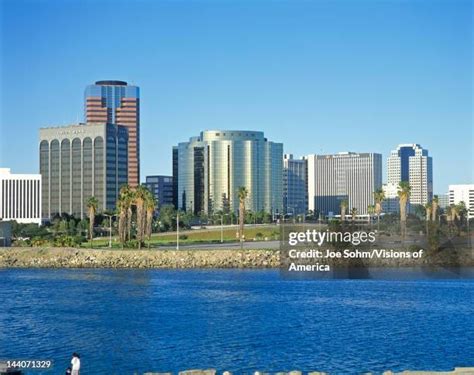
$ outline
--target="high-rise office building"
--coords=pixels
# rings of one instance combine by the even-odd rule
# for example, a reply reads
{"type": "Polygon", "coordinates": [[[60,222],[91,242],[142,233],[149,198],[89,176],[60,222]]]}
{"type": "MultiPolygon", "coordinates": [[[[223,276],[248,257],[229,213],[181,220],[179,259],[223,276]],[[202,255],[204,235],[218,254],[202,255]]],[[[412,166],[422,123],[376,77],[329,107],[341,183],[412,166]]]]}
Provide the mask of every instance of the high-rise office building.
{"type": "Polygon", "coordinates": [[[474,218],[474,184],[461,184],[457,185],[449,185],[449,204],[458,204],[463,201],[465,205],[468,212],[467,214],[469,219],[474,218]]]}
{"type": "Polygon", "coordinates": [[[331,155],[311,155],[307,156],[308,164],[308,199],[311,203],[309,210],[318,211],[326,215],[337,215],[340,211],[340,204],[342,200],[347,199],[349,204],[348,209],[356,208],[358,214],[367,214],[368,210],[368,206],[374,204],[373,192],[382,187],[382,158],[381,154],[373,153],[364,153],[343,152],[331,155]]]}
{"type": "Polygon", "coordinates": [[[200,136],[191,138],[188,142],[179,143],[173,150],[173,168],[174,178],[177,183],[177,202],[180,209],[191,211],[197,214],[201,212],[209,213],[224,209],[236,212],[239,207],[238,191],[239,187],[246,187],[249,193],[246,202],[246,209],[251,211],[282,212],[283,204],[283,144],[269,141],[265,138],[263,132],[239,130],[215,130],[201,132],[200,136]]]}
{"type": "Polygon", "coordinates": [[[305,214],[308,209],[307,188],[307,160],[304,158],[298,159],[294,159],[292,154],[285,154],[283,158],[283,205],[285,213],[295,215],[305,214]]]}
{"type": "Polygon", "coordinates": [[[12,174],[9,168],[0,168],[0,220],[6,221],[13,220],[19,223],[30,223],[41,224],[42,215],[41,212],[41,175],[37,174],[12,174]]]}
{"type": "Polygon", "coordinates": [[[410,205],[423,205],[432,200],[433,196],[433,176],[432,159],[428,154],[428,150],[424,149],[418,144],[400,144],[397,149],[392,151],[387,161],[388,173],[388,183],[392,183],[398,185],[401,181],[405,181],[409,183],[411,187],[410,205]]]}
{"type": "Polygon", "coordinates": [[[68,213],[84,219],[87,212],[87,200],[94,195],[99,201],[99,210],[111,210],[115,209],[120,187],[127,182],[127,176],[128,132],[126,127],[112,124],[97,123],[95,124],[78,124],[61,127],[40,128],[40,142],[39,146],[40,160],[40,173],[42,177],[42,210],[44,218],[52,218],[55,214],[68,213]]]}
{"type": "Polygon", "coordinates": [[[140,98],[139,87],[130,85],[123,81],[98,81],[93,85],[87,86],[84,94],[85,108],[85,119],[86,123],[107,123],[121,125],[126,127],[128,131],[128,182],[131,187],[138,187],[140,180],[140,98]]]}
{"type": "Polygon", "coordinates": [[[143,185],[151,192],[152,192],[158,204],[157,209],[158,212],[160,206],[167,205],[174,205],[173,198],[173,176],[154,175],[152,176],[146,176],[146,181],[143,185]]]}

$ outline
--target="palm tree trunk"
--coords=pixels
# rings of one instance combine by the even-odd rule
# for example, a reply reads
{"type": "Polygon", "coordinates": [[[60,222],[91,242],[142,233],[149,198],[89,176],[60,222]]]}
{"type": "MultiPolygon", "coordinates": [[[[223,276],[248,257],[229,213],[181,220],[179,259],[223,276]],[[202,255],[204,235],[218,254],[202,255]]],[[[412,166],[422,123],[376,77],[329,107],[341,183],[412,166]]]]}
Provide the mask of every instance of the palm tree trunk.
{"type": "Polygon", "coordinates": [[[403,197],[401,197],[400,200],[400,217],[401,233],[403,238],[405,238],[406,234],[406,199],[403,197]]]}
{"type": "Polygon", "coordinates": [[[241,249],[243,246],[243,233],[244,229],[245,207],[243,203],[244,202],[240,202],[239,211],[239,236],[241,245],[241,249]]]}
{"type": "Polygon", "coordinates": [[[89,209],[89,231],[90,245],[92,249],[93,232],[95,214],[93,209],[91,206],[89,209]]]}
{"type": "Polygon", "coordinates": [[[132,218],[132,208],[130,207],[128,207],[127,212],[127,229],[128,239],[130,242],[131,238],[131,234],[132,218]]]}

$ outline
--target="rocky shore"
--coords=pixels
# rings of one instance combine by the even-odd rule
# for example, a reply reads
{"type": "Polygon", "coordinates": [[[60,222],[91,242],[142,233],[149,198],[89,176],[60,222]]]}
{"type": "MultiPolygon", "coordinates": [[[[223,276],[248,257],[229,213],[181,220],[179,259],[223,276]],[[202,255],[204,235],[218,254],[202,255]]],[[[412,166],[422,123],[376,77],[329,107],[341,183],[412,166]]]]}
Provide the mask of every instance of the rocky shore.
{"type": "MultiPolygon", "coordinates": [[[[292,260],[285,257],[280,259],[280,252],[274,249],[230,250],[221,249],[209,250],[119,250],[37,247],[39,248],[13,248],[0,248],[0,268],[146,268],[177,269],[200,268],[280,268],[280,260],[282,260],[284,270],[292,260]]],[[[454,250],[426,256],[420,259],[388,259],[378,258],[372,259],[326,260],[333,267],[402,267],[425,266],[459,266],[470,267],[474,266],[474,257],[472,251],[458,251],[454,250]]],[[[309,264],[314,263],[314,259],[300,260],[300,264],[309,264]]]]}
{"type": "Polygon", "coordinates": [[[67,248],[1,248],[0,253],[0,268],[156,268],[175,269],[198,268],[279,268],[279,252],[275,250],[193,250],[189,251],[183,250],[178,251],[170,250],[102,250],[67,248]]]}

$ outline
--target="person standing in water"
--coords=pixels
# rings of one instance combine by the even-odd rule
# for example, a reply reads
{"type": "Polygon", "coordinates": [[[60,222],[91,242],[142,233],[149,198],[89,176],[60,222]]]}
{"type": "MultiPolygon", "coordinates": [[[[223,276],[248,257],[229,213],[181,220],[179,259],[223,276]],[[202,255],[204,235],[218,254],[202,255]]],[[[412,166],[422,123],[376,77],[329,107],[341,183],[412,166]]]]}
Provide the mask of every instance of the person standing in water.
{"type": "Polygon", "coordinates": [[[79,375],[80,367],[81,366],[80,357],[75,351],[72,355],[71,366],[72,364],[72,369],[71,374],[74,375],[79,375]]]}

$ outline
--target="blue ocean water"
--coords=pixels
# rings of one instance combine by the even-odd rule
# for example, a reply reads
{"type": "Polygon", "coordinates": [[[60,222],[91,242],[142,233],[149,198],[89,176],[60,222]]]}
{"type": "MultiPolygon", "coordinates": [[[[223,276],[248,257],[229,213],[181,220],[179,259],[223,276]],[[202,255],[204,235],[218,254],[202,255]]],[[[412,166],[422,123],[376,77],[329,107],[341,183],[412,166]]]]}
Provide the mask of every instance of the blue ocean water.
{"type": "Polygon", "coordinates": [[[63,374],[74,350],[81,355],[83,374],[130,374],[148,371],[173,371],[195,368],[215,368],[241,374],[257,370],[280,371],[295,369],[325,371],[336,374],[353,374],[369,371],[379,373],[385,370],[421,369],[448,370],[456,366],[474,366],[474,280],[413,280],[405,281],[361,280],[283,281],[277,270],[44,270],[0,270],[0,358],[54,359],[54,368],[47,374],[63,374]]]}

